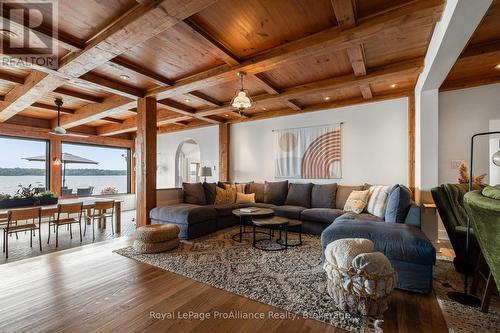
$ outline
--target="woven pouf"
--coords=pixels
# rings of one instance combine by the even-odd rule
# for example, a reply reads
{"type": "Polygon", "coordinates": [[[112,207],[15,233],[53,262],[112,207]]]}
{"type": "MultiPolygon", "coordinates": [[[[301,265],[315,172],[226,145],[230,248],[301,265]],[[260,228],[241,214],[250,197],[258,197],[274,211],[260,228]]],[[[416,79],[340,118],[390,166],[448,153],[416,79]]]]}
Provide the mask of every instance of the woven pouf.
{"type": "Polygon", "coordinates": [[[327,274],[327,291],[332,298],[336,308],[357,314],[376,317],[382,317],[383,313],[388,309],[391,293],[395,286],[397,277],[395,272],[386,256],[380,252],[371,252],[373,248],[373,243],[365,239],[340,239],[329,244],[325,250],[325,261],[323,267],[327,274]]]}
{"type": "Polygon", "coordinates": [[[148,243],[140,240],[135,240],[133,244],[133,248],[136,252],[148,254],[146,253],[158,253],[168,251],[174,249],[178,246],[180,242],[178,238],[170,240],[161,242],[152,243],[148,243]]]}
{"type": "Polygon", "coordinates": [[[179,239],[178,237],[180,230],[178,226],[174,224],[156,224],[152,225],[148,225],[140,227],[136,230],[136,239],[133,245],[134,250],[141,253],[157,253],[175,249],[179,244],[179,239]]]}

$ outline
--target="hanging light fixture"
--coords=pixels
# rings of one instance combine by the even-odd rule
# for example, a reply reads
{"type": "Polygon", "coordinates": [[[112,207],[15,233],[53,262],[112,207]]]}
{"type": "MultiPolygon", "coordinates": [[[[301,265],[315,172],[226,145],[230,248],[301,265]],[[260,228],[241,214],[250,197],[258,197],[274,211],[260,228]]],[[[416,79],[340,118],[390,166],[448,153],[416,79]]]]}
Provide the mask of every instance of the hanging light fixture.
{"type": "Polygon", "coordinates": [[[238,72],[237,74],[240,79],[241,87],[231,102],[232,107],[237,108],[240,113],[246,109],[253,107],[251,98],[250,98],[248,90],[244,89],[243,86],[243,79],[246,75],[246,73],[242,72],[238,72]]]}

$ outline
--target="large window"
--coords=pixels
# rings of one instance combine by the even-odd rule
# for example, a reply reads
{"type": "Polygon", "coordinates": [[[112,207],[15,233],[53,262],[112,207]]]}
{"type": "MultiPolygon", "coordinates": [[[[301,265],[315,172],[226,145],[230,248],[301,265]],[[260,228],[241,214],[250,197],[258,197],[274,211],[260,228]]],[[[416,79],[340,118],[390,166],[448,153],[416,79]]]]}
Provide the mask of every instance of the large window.
{"type": "Polygon", "coordinates": [[[38,189],[38,191],[43,191],[49,187],[49,166],[48,168],[49,145],[48,141],[9,137],[0,136],[0,193],[15,195],[20,185],[25,186],[31,186],[38,189]]]}
{"type": "Polygon", "coordinates": [[[62,150],[61,195],[66,196],[75,195],[80,197],[95,195],[126,193],[130,193],[130,150],[123,148],[113,148],[101,146],[82,144],[62,143],[62,150]]]}

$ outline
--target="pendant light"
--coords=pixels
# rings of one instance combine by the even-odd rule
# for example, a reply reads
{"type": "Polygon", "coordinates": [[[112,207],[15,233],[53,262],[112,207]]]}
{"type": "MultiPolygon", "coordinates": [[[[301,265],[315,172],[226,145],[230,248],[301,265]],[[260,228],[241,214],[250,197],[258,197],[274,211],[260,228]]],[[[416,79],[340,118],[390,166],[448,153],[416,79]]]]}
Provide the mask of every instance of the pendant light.
{"type": "Polygon", "coordinates": [[[235,96],[232,100],[231,102],[231,106],[237,109],[240,113],[246,109],[253,107],[251,98],[250,98],[248,90],[244,89],[243,84],[243,79],[246,75],[246,73],[242,72],[238,72],[237,74],[240,79],[240,83],[241,85],[240,90],[238,90],[235,96]]]}

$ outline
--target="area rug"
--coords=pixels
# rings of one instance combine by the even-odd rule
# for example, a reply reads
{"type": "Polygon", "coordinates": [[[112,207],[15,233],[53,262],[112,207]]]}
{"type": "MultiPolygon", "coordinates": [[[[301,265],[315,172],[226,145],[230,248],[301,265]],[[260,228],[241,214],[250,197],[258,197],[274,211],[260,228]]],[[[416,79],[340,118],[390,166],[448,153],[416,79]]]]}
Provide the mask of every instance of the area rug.
{"type": "MultiPolygon", "coordinates": [[[[191,242],[185,242],[176,250],[167,253],[142,255],[137,253],[130,247],[114,251],[119,254],[190,278],[223,290],[230,292],[309,318],[318,320],[352,332],[373,332],[377,323],[371,318],[352,315],[347,312],[335,309],[326,291],[326,276],[319,261],[321,250],[319,236],[303,235],[303,245],[283,251],[267,252],[253,248],[247,235],[242,243],[232,241],[232,235],[237,232],[238,228],[224,230],[191,242]]],[[[262,246],[271,246],[263,241],[262,246]]]]}
{"type": "Polygon", "coordinates": [[[500,301],[498,297],[493,296],[488,313],[482,313],[479,309],[465,306],[451,300],[447,297],[447,293],[451,291],[463,291],[464,280],[463,275],[456,272],[453,265],[452,258],[446,257],[438,257],[433,276],[434,280],[433,287],[440,307],[447,324],[449,331],[454,333],[483,332],[500,332],[500,301]]]}

